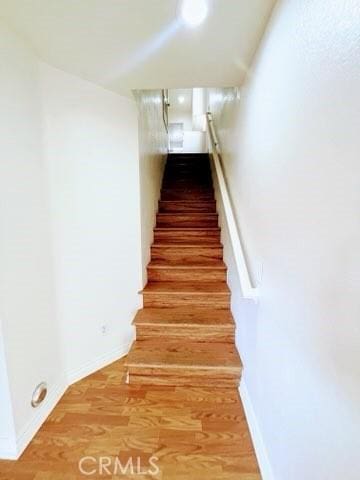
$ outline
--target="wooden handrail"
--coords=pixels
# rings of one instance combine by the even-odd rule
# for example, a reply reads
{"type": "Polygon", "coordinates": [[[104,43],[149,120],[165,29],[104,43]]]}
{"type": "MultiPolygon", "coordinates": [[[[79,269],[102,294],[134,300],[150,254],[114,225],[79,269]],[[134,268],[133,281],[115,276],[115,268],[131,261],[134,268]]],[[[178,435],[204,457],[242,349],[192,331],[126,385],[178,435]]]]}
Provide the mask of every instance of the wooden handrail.
{"type": "Polygon", "coordinates": [[[212,145],[212,154],[214,166],[225,215],[229,233],[238,274],[243,295],[246,298],[257,300],[258,298],[258,291],[252,284],[243,249],[233,211],[226,183],[222,167],[221,160],[220,148],[213,122],[212,115],[209,111],[206,115],[210,141],[212,145]]]}

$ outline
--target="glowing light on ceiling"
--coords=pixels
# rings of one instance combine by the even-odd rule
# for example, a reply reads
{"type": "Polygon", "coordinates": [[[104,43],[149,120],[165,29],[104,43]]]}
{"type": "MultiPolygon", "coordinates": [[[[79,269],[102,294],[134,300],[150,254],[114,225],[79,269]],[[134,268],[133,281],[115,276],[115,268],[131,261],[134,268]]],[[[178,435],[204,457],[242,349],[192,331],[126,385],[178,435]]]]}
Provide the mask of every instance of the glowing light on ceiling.
{"type": "Polygon", "coordinates": [[[111,80],[110,77],[107,81],[108,85],[111,81],[120,76],[125,75],[131,72],[145,64],[159,51],[175,36],[182,26],[181,22],[179,18],[175,18],[172,22],[166,25],[163,29],[159,31],[151,38],[150,38],[145,42],[136,50],[132,53],[130,57],[122,63],[117,72],[113,73],[111,80]]]}
{"type": "Polygon", "coordinates": [[[181,16],[183,20],[187,25],[191,27],[195,27],[201,24],[205,19],[208,13],[208,8],[206,0],[183,0],[181,8],[181,16]]]}

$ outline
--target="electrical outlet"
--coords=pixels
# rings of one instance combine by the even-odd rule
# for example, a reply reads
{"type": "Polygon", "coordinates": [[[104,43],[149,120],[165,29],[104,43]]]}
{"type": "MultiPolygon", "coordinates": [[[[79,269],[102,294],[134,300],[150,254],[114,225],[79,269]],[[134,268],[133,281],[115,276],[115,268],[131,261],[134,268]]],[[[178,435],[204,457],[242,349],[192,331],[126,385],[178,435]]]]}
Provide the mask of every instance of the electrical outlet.
{"type": "Polygon", "coordinates": [[[104,336],[105,335],[108,333],[108,326],[105,324],[104,323],[101,327],[101,332],[104,336]]]}

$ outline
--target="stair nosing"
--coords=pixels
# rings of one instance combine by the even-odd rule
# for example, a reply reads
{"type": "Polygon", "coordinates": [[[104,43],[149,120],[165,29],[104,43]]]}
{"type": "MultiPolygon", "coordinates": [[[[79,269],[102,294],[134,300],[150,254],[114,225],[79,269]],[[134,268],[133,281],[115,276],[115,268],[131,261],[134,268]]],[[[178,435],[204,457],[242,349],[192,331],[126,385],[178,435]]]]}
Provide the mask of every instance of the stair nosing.
{"type": "Polygon", "coordinates": [[[185,227],[159,227],[155,226],[153,231],[163,231],[161,230],[170,231],[182,231],[184,230],[188,232],[189,231],[221,231],[220,227],[196,227],[192,226],[188,227],[184,226],[185,227]]]}
{"type": "MultiPolygon", "coordinates": [[[[192,327],[202,329],[200,328],[218,329],[222,329],[226,330],[235,331],[236,327],[235,323],[223,323],[219,324],[203,323],[204,324],[187,322],[181,323],[175,323],[167,322],[169,323],[161,322],[162,323],[155,321],[151,322],[147,321],[138,321],[134,318],[132,325],[141,326],[151,326],[176,327],[174,328],[181,327],[192,327]]],[[[136,341],[142,341],[141,339],[136,341]]]]}
{"type": "Polygon", "coordinates": [[[225,265],[197,264],[185,264],[183,265],[179,264],[175,264],[175,265],[170,263],[166,265],[167,264],[152,264],[152,262],[147,265],[148,270],[149,269],[153,269],[157,270],[170,269],[178,270],[179,269],[194,270],[198,269],[205,270],[215,270],[226,271],[228,267],[224,264],[225,265]]]}
{"type": "MultiPolygon", "coordinates": [[[[145,295],[151,295],[160,296],[172,294],[170,295],[192,295],[197,296],[209,294],[214,295],[228,296],[230,295],[230,291],[222,292],[217,292],[219,291],[213,292],[183,291],[174,291],[170,290],[166,291],[147,291],[144,289],[139,292],[139,293],[145,295]]],[[[153,282],[159,284],[162,282],[160,281],[158,282],[153,282]]],[[[216,284],[216,281],[212,282],[208,282],[216,284]]],[[[171,283],[177,283],[175,282],[168,282],[171,283]]]]}
{"type": "MultiPolygon", "coordinates": [[[[223,244],[219,243],[214,245],[213,243],[203,244],[194,244],[188,243],[190,244],[181,244],[181,248],[206,248],[223,249],[223,244]]],[[[164,243],[152,243],[151,247],[156,247],[166,248],[170,247],[170,248],[174,247],[178,247],[179,249],[179,244],[173,243],[166,244],[164,243]]]]}
{"type": "Polygon", "coordinates": [[[169,212],[158,212],[157,215],[168,216],[178,216],[185,215],[189,216],[194,215],[201,215],[214,216],[218,216],[218,213],[214,212],[191,212],[191,214],[190,215],[180,212],[173,212],[175,213],[169,212]]]}

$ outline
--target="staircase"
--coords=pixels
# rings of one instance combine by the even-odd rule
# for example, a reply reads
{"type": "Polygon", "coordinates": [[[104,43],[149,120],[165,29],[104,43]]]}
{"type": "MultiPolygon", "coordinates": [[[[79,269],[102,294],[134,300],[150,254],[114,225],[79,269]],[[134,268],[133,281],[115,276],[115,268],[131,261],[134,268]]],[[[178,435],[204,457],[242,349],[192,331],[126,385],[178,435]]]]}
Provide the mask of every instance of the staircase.
{"type": "Polygon", "coordinates": [[[136,338],[127,357],[126,362],[130,384],[220,387],[233,387],[238,385],[242,368],[240,359],[234,342],[235,326],[230,309],[230,291],[226,282],[226,266],[223,261],[223,253],[208,155],[198,154],[169,155],[165,170],[151,254],[151,261],[148,266],[148,282],[143,291],[144,308],[139,310],[133,322],[136,328],[136,338]]]}

